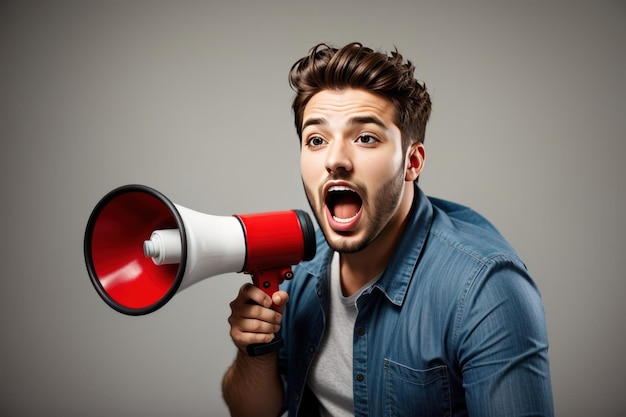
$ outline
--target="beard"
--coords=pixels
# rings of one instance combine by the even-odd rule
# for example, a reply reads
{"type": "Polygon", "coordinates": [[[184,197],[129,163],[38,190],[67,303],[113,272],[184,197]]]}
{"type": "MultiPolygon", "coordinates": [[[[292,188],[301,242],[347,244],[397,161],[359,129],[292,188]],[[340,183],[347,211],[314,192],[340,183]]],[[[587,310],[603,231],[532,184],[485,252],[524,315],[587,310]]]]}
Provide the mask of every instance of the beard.
{"type": "Polygon", "coordinates": [[[332,229],[328,224],[326,219],[324,198],[321,185],[318,192],[319,202],[316,207],[313,191],[304,184],[305,194],[314,215],[329,246],[335,251],[342,253],[357,253],[369,246],[380,234],[385,228],[395,213],[400,201],[405,180],[404,166],[400,166],[397,172],[391,178],[372,193],[358,183],[354,183],[358,186],[360,196],[364,203],[362,209],[366,211],[361,221],[366,221],[364,234],[361,238],[351,237],[349,232],[339,232],[332,229]]]}

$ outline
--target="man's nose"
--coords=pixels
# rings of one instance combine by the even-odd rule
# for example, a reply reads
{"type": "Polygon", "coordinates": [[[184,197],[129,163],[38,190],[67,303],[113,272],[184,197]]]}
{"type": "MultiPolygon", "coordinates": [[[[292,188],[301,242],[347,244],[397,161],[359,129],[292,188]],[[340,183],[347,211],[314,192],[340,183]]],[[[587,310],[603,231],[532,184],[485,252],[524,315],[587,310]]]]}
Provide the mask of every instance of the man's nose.
{"type": "Polygon", "coordinates": [[[342,140],[333,140],[328,148],[326,158],[326,168],[329,173],[343,171],[351,171],[353,167],[352,162],[352,157],[349,144],[342,140]]]}

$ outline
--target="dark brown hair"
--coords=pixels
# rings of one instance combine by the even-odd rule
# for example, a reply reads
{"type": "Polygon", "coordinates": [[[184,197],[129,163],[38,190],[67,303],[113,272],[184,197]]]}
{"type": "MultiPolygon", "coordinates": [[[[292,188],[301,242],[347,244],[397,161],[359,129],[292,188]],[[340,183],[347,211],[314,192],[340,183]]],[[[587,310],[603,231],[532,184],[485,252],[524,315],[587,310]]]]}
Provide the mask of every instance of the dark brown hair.
{"type": "Polygon", "coordinates": [[[292,67],[289,74],[289,83],[296,93],[292,106],[294,112],[295,126],[299,137],[301,138],[304,109],[312,96],[323,90],[332,89],[337,90],[349,88],[366,90],[376,94],[392,102],[396,109],[396,123],[402,133],[403,144],[405,148],[412,143],[424,141],[426,125],[431,112],[431,100],[424,83],[419,82],[414,76],[415,66],[409,61],[404,62],[402,55],[396,49],[389,54],[375,51],[358,43],[350,43],[339,49],[321,43],[311,49],[309,55],[298,60],[292,67]]]}

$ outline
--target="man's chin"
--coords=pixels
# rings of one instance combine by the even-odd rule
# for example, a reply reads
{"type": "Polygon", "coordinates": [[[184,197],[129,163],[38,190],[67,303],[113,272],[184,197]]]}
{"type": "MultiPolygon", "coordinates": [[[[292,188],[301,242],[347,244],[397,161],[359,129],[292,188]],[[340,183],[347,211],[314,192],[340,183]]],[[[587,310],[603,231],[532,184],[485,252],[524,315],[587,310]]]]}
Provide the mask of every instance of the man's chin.
{"type": "Polygon", "coordinates": [[[326,226],[323,230],[326,240],[330,248],[337,252],[344,253],[355,253],[359,252],[365,248],[367,244],[363,238],[356,236],[352,233],[344,233],[335,231],[326,226]]]}

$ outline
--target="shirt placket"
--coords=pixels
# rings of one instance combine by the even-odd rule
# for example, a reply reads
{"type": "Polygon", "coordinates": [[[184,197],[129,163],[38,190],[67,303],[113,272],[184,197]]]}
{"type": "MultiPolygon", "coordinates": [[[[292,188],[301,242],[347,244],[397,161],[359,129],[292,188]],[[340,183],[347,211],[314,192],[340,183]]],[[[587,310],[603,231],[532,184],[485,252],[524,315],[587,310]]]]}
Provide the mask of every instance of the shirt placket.
{"type": "MultiPolygon", "coordinates": [[[[367,375],[367,340],[368,322],[367,315],[363,311],[359,310],[354,328],[353,339],[353,384],[354,406],[354,412],[355,416],[369,416],[368,380],[367,375]]],[[[362,295],[357,304],[362,306],[365,297],[362,295]]]]}

